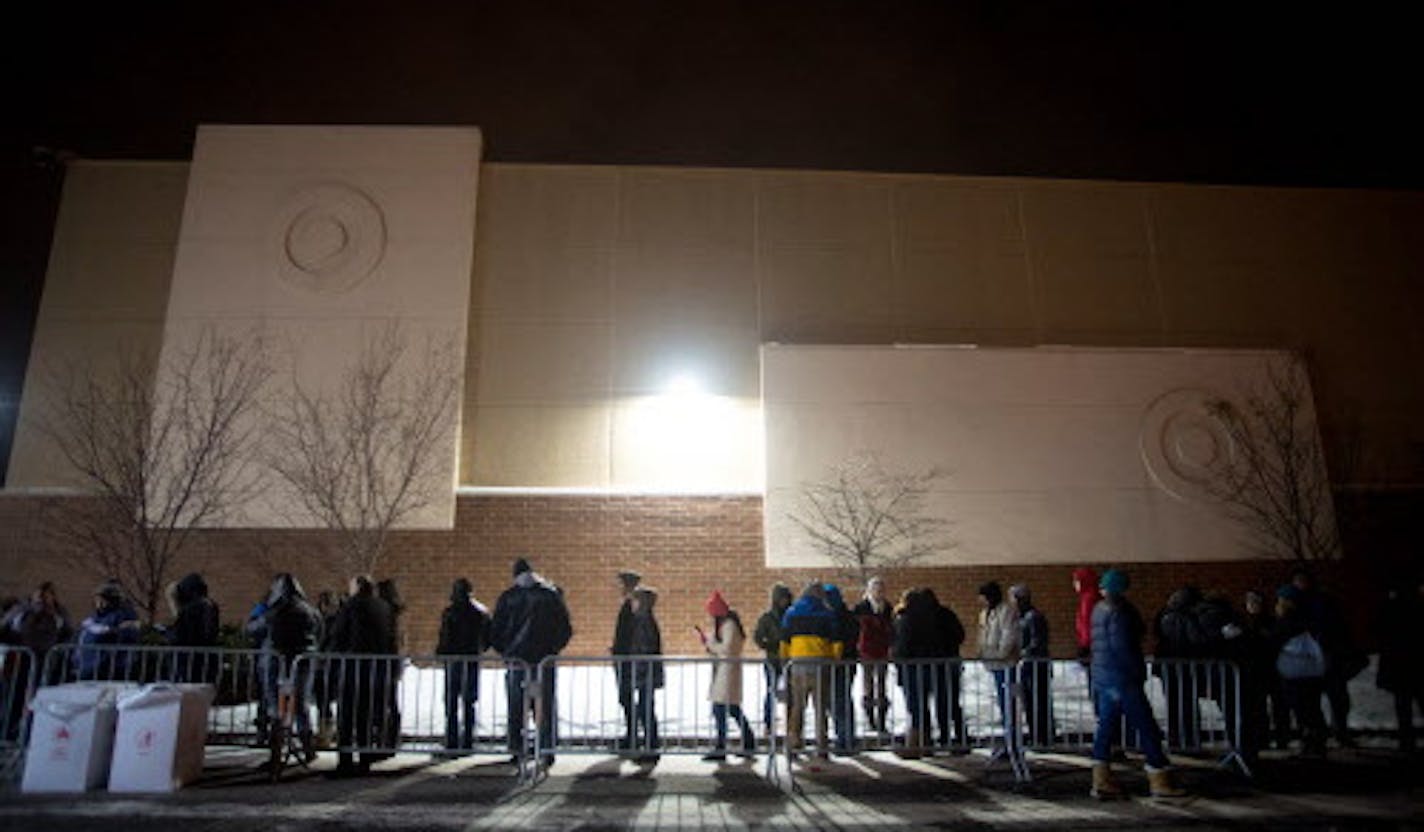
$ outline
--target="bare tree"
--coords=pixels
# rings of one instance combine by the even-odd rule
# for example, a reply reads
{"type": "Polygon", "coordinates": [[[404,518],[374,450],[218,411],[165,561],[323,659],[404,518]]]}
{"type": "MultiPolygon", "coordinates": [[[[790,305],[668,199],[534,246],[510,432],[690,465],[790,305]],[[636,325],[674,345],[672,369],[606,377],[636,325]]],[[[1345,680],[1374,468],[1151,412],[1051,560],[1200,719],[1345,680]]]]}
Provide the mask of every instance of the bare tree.
{"type": "Polygon", "coordinates": [[[122,347],[111,357],[72,362],[50,371],[51,401],[38,427],[53,443],[77,477],[83,499],[66,497],[51,499],[49,530],[60,539],[61,549],[102,576],[116,578],[127,588],[151,622],[158,614],[172,570],[194,529],[217,524],[253,495],[257,480],[253,464],[254,412],[270,371],[263,343],[257,336],[224,336],[207,327],[186,348],[171,351],[160,360],[156,351],[122,347]]]}
{"type": "Polygon", "coordinates": [[[1288,557],[1300,562],[1338,557],[1341,549],[1335,518],[1332,492],[1303,358],[1296,356],[1267,362],[1264,380],[1243,393],[1239,404],[1225,397],[1207,401],[1207,412],[1219,422],[1230,441],[1230,452],[1221,456],[1206,483],[1207,492],[1251,533],[1260,552],[1271,557],[1288,557]]]}
{"type": "Polygon", "coordinates": [[[392,528],[430,504],[450,483],[437,477],[446,463],[437,453],[455,415],[461,373],[452,343],[428,340],[422,350],[412,350],[407,336],[398,324],[389,324],[365,338],[353,364],[324,392],[302,385],[294,369],[283,412],[274,417],[269,449],[270,466],[289,487],[301,507],[338,536],[347,573],[375,571],[392,528]]]}
{"type": "Polygon", "coordinates": [[[787,515],[810,539],[812,543],[844,573],[863,581],[878,572],[908,566],[956,545],[948,536],[949,520],[931,513],[926,501],[935,484],[948,475],[940,468],[909,472],[887,470],[877,454],[862,451],[831,467],[821,481],[802,484],[800,492],[801,511],[787,515]]]}

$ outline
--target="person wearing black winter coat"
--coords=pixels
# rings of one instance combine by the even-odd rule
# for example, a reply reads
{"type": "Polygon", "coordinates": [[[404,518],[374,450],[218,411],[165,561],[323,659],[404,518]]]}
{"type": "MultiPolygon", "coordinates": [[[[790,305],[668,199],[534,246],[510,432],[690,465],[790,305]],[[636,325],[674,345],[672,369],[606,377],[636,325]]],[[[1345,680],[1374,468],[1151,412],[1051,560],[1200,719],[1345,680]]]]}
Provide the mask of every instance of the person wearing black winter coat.
{"type": "MultiPolygon", "coordinates": [[[[654,691],[665,686],[665,675],[663,661],[635,659],[630,667],[624,667],[621,678],[627,689],[627,696],[620,695],[625,724],[625,736],[619,747],[625,750],[637,749],[643,756],[650,756],[659,746],[658,720],[655,710],[654,691]]],[[[654,611],[658,594],[653,588],[640,586],[631,591],[628,601],[629,616],[626,625],[618,635],[620,640],[613,645],[613,655],[618,656],[660,656],[662,652],[661,633],[654,611]]]]}
{"type": "Polygon", "coordinates": [[[1380,654],[1376,680],[1377,686],[1391,693],[1395,704],[1400,750],[1412,753],[1416,749],[1413,713],[1416,703],[1424,713],[1424,644],[1419,635],[1424,631],[1424,579],[1411,586],[1391,589],[1380,611],[1378,626],[1380,654]]]}
{"type": "Polygon", "coordinates": [[[195,649],[176,651],[174,665],[175,681],[216,683],[220,668],[220,660],[216,654],[202,649],[217,646],[220,622],[218,606],[208,597],[208,586],[200,574],[190,573],[178,581],[171,590],[171,603],[176,612],[174,623],[167,631],[168,642],[174,647],[195,649]]]}
{"type": "Polygon", "coordinates": [[[474,744],[476,702],[479,697],[480,666],[477,658],[487,649],[490,616],[485,606],[472,597],[472,584],[468,579],[460,578],[453,582],[450,595],[450,604],[442,614],[441,627],[436,651],[438,655],[455,657],[445,663],[446,749],[471,749],[474,744]]]}
{"type": "Polygon", "coordinates": [[[1316,624],[1303,603],[1306,599],[1305,594],[1292,584],[1285,584],[1277,590],[1277,620],[1273,642],[1277,658],[1277,667],[1281,668],[1283,700],[1300,726],[1305,754],[1315,756],[1324,756],[1326,744],[1326,726],[1321,704],[1325,683],[1325,661],[1321,636],[1316,624]],[[1313,673],[1292,673],[1281,666],[1286,663],[1284,654],[1299,642],[1297,637],[1308,636],[1314,641],[1316,650],[1321,650],[1319,665],[1313,673]]]}
{"type": "Polygon", "coordinates": [[[918,756],[931,735],[929,719],[929,701],[935,692],[935,670],[929,661],[938,658],[942,643],[935,606],[926,588],[912,588],[904,591],[897,605],[893,621],[894,638],[891,653],[897,664],[897,679],[903,690],[909,722],[906,756],[918,756]]]}
{"type": "Polygon", "coordinates": [[[1155,621],[1156,640],[1155,659],[1154,670],[1161,678],[1167,701],[1167,741],[1171,747],[1193,747],[1199,741],[1199,697],[1205,695],[1205,677],[1182,660],[1206,658],[1209,652],[1207,631],[1197,616],[1197,608],[1202,598],[1200,591],[1189,585],[1172,592],[1166,605],[1158,614],[1155,621]]]}
{"type": "Polygon", "coordinates": [[[337,613],[329,639],[330,651],[349,655],[335,660],[340,667],[335,674],[327,674],[338,683],[338,744],[341,750],[337,770],[338,777],[369,768],[372,762],[387,755],[362,753],[357,767],[353,765],[352,745],[365,747],[385,737],[380,728],[386,724],[388,714],[375,712],[378,708],[384,710],[389,660],[365,658],[388,653],[393,646],[394,630],[391,610],[388,604],[376,597],[375,586],[368,575],[352,578],[349,598],[337,613]]]}
{"type": "MultiPolygon", "coordinates": [[[[300,584],[290,573],[280,573],[274,578],[263,615],[265,635],[263,649],[281,657],[288,667],[294,668],[293,704],[294,726],[308,763],[315,758],[315,746],[307,703],[311,695],[312,665],[308,662],[294,662],[296,656],[316,650],[321,641],[322,621],[319,613],[307,600],[300,584]]],[[[266,713],[279,714],[278,701],[281,669],[283,662],[268,662],[263,667],[263,695],[266,713]]]]}
{"type": "MultiPolygon", "coordinates": [[[[506,675],[506,690],[508,697],[508,747],[518,758],[525,747],[524,729],[526,716],[523,707],[527,680],[543,658],[560,653],[572,637],[570,617],[560,589],[533,571],[527,559],[519,558],[513,565],[514,584],[498,598],[491,625],[490,645],[506,659],[523,661],[524,666],[511,666],[506,675]]],[[[540,747],[552,750],[555,741],[555,673],[540,674],[540,686],[533,705],[537,719],[540,747]]],[[[541,751],[541,763],[548,766],[555,758],[551,750],[541,751]]]]}

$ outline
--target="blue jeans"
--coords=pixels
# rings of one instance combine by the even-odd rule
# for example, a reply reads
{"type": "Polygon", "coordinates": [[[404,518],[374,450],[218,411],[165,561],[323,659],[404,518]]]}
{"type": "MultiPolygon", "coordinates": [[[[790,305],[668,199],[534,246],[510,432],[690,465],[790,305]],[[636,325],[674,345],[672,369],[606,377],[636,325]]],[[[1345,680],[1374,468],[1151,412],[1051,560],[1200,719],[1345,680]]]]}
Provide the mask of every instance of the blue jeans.
{"type": "Polygon", "coordinates": [[[1162,747],[1160,730],[1154,718],[1140,683],[1123,688],[1109,687],[1096,687],[1093,691],[1098,720],[1093,745],[1093,760],[1106,763],[1110,760],[1111,745],[1117,740],[1120,720],[1125,720],[1130,733],[1138,735],[1149,768],[1164,768],[1170,765],[1162,747]]]}
{"type": "Polygon", "coordinates": [[[1011,747],[1016,747],[1020,740],[1017,722],[1017,703],[1011,696],[1017,683],[1017,667],[997,668],[990,671],[994,681],[997,701],[1001,716],[1005,745],[1011,747]]]}
{"type": "Polygon", "coordinates": [[[755,736],[750,724],[744,714],[740,705],[720,703],[713,703],[712,710],[716,728],[716,749],[721,750],[726,748],[727,728],[727,720],[729,715],[737,722],[742,733],[744,750],[751,750],[755,748],[755,736]]]}

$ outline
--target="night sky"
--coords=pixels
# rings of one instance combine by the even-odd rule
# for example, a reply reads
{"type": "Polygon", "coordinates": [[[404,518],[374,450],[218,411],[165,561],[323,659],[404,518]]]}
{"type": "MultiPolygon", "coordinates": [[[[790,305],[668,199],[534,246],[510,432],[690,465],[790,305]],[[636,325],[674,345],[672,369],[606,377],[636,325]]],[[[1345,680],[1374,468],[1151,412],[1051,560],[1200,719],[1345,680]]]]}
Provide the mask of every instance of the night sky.
{"type": "Polygon", "coordinates": [[[1172,3],[856,2],[616,2],[292,2],[51,2],[5,9],[0,53],[9,115],[0,154],[0,477],[42,282],[61,168],[32,152],[37,145],[90,158],[187,159],[199,123],[469,124],[483,127],[488,161],[781,167],[1225,183],[1424,188],[1424,129],[1417,125],[1422,73],[1418,25],[1392,4],[1172,3]]]}

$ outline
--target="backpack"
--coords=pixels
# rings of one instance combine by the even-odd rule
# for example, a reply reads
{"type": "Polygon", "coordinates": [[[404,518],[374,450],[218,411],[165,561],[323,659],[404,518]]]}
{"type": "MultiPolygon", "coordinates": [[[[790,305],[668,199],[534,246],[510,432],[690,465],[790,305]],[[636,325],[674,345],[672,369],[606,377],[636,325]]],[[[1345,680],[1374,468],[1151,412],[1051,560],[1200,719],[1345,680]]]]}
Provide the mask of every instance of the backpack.
{"type": "Polygon", "coordinates": [[[1308,632],[1302,632],[1286,641],[1282,647],[1276,661],[1276,668],[1281,677],[1286,680],[1297,680],[1323,677],[1327,668],[1324,653],[1318,641],[1308,632]]]}

